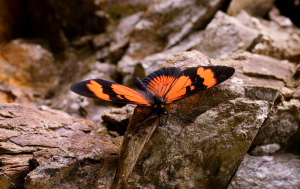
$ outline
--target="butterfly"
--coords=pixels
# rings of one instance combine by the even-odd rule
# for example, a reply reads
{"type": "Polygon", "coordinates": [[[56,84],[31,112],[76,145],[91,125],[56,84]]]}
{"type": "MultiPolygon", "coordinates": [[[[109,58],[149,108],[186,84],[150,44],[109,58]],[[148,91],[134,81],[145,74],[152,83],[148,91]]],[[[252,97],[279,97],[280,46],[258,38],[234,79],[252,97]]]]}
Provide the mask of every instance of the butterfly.
{"type": "Polygon", "coordinates": [[[221,66],[200,66],[198,67],[191,67],[184,70],[178,67],[173,67],[163,68],[156,71],[147,76],[143,81],[137,77],[135,81],[137,89],[133,89],[118,83],[101,79],[94,79],[82,81],[74,84],[70,87],[71,91],[83,96],[93,98],[97,98],[108,101],[129,104],[135,104],[139,106],[145,106],[150,108],[153,110],[153,114],[167,114],[165,110],[165,106],[193,95],[223,82],[231,77],[235,73],[235,69],[233,67],[221,66]]]}

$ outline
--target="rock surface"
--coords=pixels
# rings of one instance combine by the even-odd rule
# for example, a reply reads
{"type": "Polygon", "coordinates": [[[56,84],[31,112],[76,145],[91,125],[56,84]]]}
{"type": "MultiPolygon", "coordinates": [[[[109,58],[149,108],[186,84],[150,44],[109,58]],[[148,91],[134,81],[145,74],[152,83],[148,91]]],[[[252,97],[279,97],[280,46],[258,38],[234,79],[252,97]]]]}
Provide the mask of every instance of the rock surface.
{"type": "MultiPolygon", "coordinates": [[[[237,69],[237,72],[233,78],[220,86],[218,90],[211,89],[194,96],[172,104],[168,106],[170,117],[162,116],[145,123],[136,131],[136,120],[144,120],[139,117],[146,114],[142,108],[137,109],[128,128],[120,155],[122,159],[119,165],[117,176],[117,180],[115,180],[114,187],[119,188],[133,188],[137,187],[148,188],[193,188],[198,187],[203,188],[216,187],[225,188],[250,146],[260,127],[264,122],[277,96],[278,91],[274,85],[273,96],[248,95],[248,90],[250,86],[246,82],[242,84],[229,87],[229,83],[238,79],[243,80],[242,75],[247,78],[243,69],[237,69]]],[[[235,62],[226,61],[222,62],[211,59],[196,51],[175,54],[173,58],[166,60],[166,64],[170,65],[183,67],[216,63],[220,65],[234,64],[235,62]],[[194,65],[189,65],[192,61],[194,65]]],[[[251,94],[262,90],[269,89],[262,86],[251,90],[251,94]]],[[[239,62],[239,66],[247,63],[250,61],[239,62]]]]}
{"type": "Polygon", "coordinates": [[[228,187],[229,189],[238,188],[292,188],[294,189],[299,188],[300,184],[299,176],[300,170],[300,162],[299,155],[285,154],[278,154],[271,156],[254,156],[246,155],[240,165],[234,177],[228,187]]]}
{"type": "Polygon", "coordinates": [[[238,0],[227,1],[165,0],[130,0],[124,1],[102,0],[64,2],[55,0],[43,1],[0,1],[0,102],[9,102],[0,105],[0,189],[21,188],[183,188],[243,188],[261,186],[268,188],[299,188],[299,176],[298,163],[300,136],[300,102],[300,31],[294,24],[299,25],[299,5],[296,0],[287,1],[281,0],[246,1],[238,0]],[[112,103],[80,97],[69,90],[70,84],[86,79],[101,78],[132,86],[135,76],[143,78],[161,67],[175,66],[186,68],[194,65],[232,65],[237,71],[232,78],[218,86],[168,106],[169,116],[153,117],[139,126],[149,113],[150,109],[138,107],[132,115],[132,108],[112,103]],[[129,126],[121,149],[122,140],[128,121],[129,126]]]}
{"type": "Polygon", "coordinates": [[[16,104],[12,104],[0,103],[0,117],[1,121],[0,128],[0,146],[1,172],[0,177],[4,187],[2,188],[10,188],[23,186],[25,180],[25,188],[45,188],[81,186],[98,186],[98,182],[107,186],[113,181],[103,176],[99,172],[105,172],[113,177],[117,161],[119,147],[109,135],[102,133],[95,133],[96,125],[91,121],[80,119],[71,118],[66,114],[59,111],[50,111],[45,107],[43,111],[16,104]],[[102,176],[104,178],[97,181],[95,179],[102,176]]]}

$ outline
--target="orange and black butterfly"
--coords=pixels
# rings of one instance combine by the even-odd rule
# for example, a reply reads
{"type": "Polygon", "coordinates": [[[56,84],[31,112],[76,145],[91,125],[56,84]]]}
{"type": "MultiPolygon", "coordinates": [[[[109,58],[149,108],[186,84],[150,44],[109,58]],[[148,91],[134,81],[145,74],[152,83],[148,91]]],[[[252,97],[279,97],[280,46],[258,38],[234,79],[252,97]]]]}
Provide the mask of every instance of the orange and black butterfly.
{"type": "Polygon", "coordinates": [[[80,95],[92,98],[97,98],[109,101],[128,104],[135,104],[141,106],[146,106],[154,109],[153,113],[164,114],[165,112],[164,106],[173,102],[186,98],[199,92],[212,87],[230,78],[234,74],[235,70],[233,67],[221,66],[202,66],[198,67],[193,67],[182,70],[181,68],[175,67],[163,68],[156,71],[147,76],[143,81],[137,77],[136,82],[137,89],[133,89],[117,83],[100,79],[95,79],[87,80],[76,83],[71,86],[72,91],[80,95]]]}

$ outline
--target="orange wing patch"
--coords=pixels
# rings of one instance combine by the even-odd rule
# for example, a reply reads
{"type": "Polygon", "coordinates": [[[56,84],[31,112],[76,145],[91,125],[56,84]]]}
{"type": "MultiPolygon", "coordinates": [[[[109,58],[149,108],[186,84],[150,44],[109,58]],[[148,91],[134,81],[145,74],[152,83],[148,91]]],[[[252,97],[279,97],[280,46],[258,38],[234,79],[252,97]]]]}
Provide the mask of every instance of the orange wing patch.
{"type": "Polygon", "coordinates": [[[112,84],[111,89],[116,93],[118,98],[123,99],[125,98],[134,103],[139,104],[143,104],[148,106],[152,106],[151,105],[148,100],[147,100],[145,96],[144,96],[140,93],[137,91],[123,85],[117,84],[112,84]]]}
{"type": "Polygon", "coordinates": [[[148,88],[151,92],[159,97],[163,97],[166,93],[168,93],[173,86],[174,82],[178,78],[176,78],[172,76],[168,76],[162,75],[163,76],[156,77],[149,83],[148,88]]]}
{"type": "Polygon", "coordinates": [[[197,73],[200,77],[204,79],[204,80],[203,84],[207,86],[207,88],[209,88],[217,84],[218,83],[215,77],[215,73],[210,69],[206,69],[203,67],[199,67],[197,71],[197,73]]]}
{"type": "Polygon", "coordinates": [[[192,81],[191,81],[190,77],[186,76],[180,76],[182,77],[178,78],[167,95],[167,100],[166,102],[167,104],[173,102],[175,100],[179,99],[187,93],[187,87],[190,87],[190,90],[194,90],[195,88],[196,87],[192,85],[192,81]]]}
{"type": "Polygon", "coordinates": [[[87,84],[87,86],[89,89],[90,90],[99,98],[104,100],[111,101],[110,97],[109,95],[104,93],[103,90],[103,86],[97,82],[93,80],[91,80],[90,83],[87,84]]]}

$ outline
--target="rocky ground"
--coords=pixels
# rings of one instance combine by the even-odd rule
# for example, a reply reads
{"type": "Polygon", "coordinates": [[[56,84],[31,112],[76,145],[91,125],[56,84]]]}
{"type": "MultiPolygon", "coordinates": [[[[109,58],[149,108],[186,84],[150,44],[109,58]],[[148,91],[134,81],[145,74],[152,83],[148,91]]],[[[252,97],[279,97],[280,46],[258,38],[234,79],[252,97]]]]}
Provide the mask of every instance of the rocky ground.
{"type": "Polygon", "coordinates": [[[0,1],[0,189],[21,188],[31,189],[40,188],[220,188],[300,188],[300,78],[300,32],[299,1],[295,0],[230,0],[201,1],[193,0],[144,0],[64,1],[48,0],[44,1],[0,1]],[[141,125],[137,126],[149,113],[149,109],[128,105],[114,104],[79,96],[69,91],[70,84],[86,79],[99,78],[118,82],[132,87],[135,76],[143,78],[161,67],[174,66],[184,68],[199,65],[225,65],[234,67],[237,71],[232,78],[218,86],[167,106],[169,114],[153,118],[141,125]]]}

